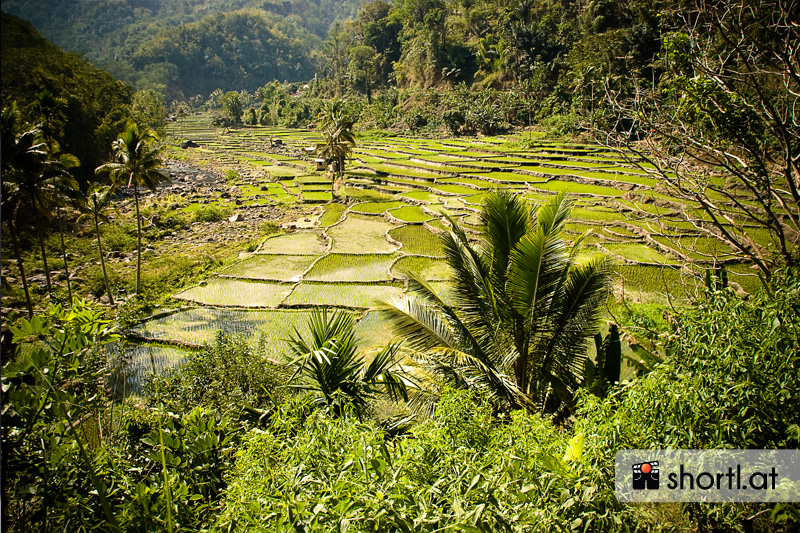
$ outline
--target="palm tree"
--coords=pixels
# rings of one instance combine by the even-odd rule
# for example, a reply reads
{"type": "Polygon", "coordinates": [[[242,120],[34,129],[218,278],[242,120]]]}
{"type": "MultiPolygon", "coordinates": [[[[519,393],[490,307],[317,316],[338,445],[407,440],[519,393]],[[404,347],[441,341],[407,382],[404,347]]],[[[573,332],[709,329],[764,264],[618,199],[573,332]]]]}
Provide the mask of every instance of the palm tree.
{"type": "Polygon", "coordinates": [[[112,186],[105,186],[98,184],[92,184],[89,190],[86,205],[85,204],[86,212],[79,220],[89,217],[93,220],[97,241],[98,250],[100,258],[106,291],[108,295],[110,304],[114,306],[114,301],[109,282],[105,265],[99,226],[99,221],[108,222],[106,212],[112,205],[111,201],[114,190],[112,186]]]}
{"type": "Polygon", "coordinates": [[[442,236],[446,260],[452,271],[451,288],[447,295],[438,295],[423,278],[409,273],[408,296],[385,305],[382,310],[391,320],[396,333],[406,339],[422,368],[449,385],[483,391],[502,409],[524,408],[565,412],[571,407],[573,395],[581,383],[588,342],[597,330],[600,306],[606,294],[610,263],[606,256],[579,257],[585,235],[572,244],[562,238],[561,233],[573,203],[562,194],[545,204],[532,209],[511,191],[491,192],[486,198],[481,215],[483,230],[480,244],[472,244],[462,229],[451,219],[451,231],[442,236]]]}
{"type": "Polygon", "coordinates": [[[180,102],[177,107],[176,113],[179,123],[180,131],[180,135],[183,139],[183,119],[188,116],[189,116],[190,112],[189,106],[184,102],[180,102]]]}
{"type": "MultiPolygon", "coordinates": [[[[48,144],[49,158],[43,172],[43,207],[54,206],[56,210],[56,215],[59,225],[59,231],[69,302],[71,303],[73,298],[71,288],[69,268],[65,242],[63,217],[61,207],[71,204],[77,207],[82,201],[78,183],[68,170],[80,166],[80,162],[73,154],[61,153],[57,141],[53,140],[48,144]]],[[[43,240],[42,239],[42,248],[44,252],[43,240]]]]}
{"type": "Polygon", "coordinates": [[[319,125],[325,141],[317,146],[320,156],[333,166],[331,177],[331,185],[332,201],[335,197],[335,188],[336,178],[343,176],[345,165],[344,160],[352,151],[355,146],[355,137],[353,132],[354,120],[345,112],[343,102],[337,99],[332,101],[322,109],[318,117],[319,125]]]}
{"type": "Polygon", "coordinates": [[[310,339],[304,339],[296,329],[288,342],[295,359],[292,363],[296,369],[289,382],[295,388],[312,392],[317,404],[329,408],[334,416],[342,416],[351,408],[360,418],[364,413],[370,400],[380,393],[388,394],[393,399],[406,398],[406,387],[400,372],[395,370],[398,345],[390,344],[374,357],[369,364],[357,353],[358,343],[355,334],[355,324],[353,316],[343,311],[338,311],[329,316],[326,309],[314,311],[309,322],[310,339]]]}
{"type": "Polygon", "coordinates": [[[137,264],[135,293],[140,293],[140,285],[142,238],[141,220],[139,204],[139,187],[145,187],[154,191],[160,183],[169,181],[169,177],[158,168],[162,166],[161,153],[161,148],[154,146],[158,136],[151,130],[139,128],[137,124],[129,121],[120,137],[112,143],[113,161],[97,167],[96,172],[109,172],[115,182],[126,178],[128,187],[133,187],[137,225],[137,264]]]}
{"type": "Polygon", "coordinates": [[[32,303],[18,238],[19,218],[28,196],[27,191],[33,177],[39,176],[48,154],[46,144],[41,142],[41,130],[37,127],[28,128],[22,123],[16,102],[13,102],[2,109],[2,129],[0,136],[2,143],[2,213],[8,225],[26,299],[29,316],[33,315],[32,303]]]}

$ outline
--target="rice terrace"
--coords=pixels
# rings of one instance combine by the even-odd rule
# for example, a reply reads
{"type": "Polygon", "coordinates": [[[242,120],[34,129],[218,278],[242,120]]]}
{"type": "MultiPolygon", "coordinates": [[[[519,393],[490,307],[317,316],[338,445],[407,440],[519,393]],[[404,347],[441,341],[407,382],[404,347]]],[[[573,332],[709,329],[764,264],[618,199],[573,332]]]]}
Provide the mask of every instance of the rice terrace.
{"type": "Polygon", "coordinates": [[[800,0],[586,0],[94,0],[81,2],[5,0],[2,7],[0,317],[1,394],[0,527],[1,531],[352,533],[794,533],[800,526],[800,0]]]}
{"type": "MultiPolygon", "coordinates": [[[[385,137],[359,141],[346,170],[342,193],[347,203],[331,202],[331,183],[325,172],[314,171],[313,147],[322,140],[317,132],[258,127],[225,131],[210,127],[208,115],[196,114],[172,125],[172,133],[194,140],[200,147],[180,150],[176,147],[169,153],[236,175],[225,183],[226,198],[219,192],[186,199],[185,212],[201,208],[197,200],[207,199],[211,204],[256,214],[261,206],[308,205],[307,214],[289,228],[263,239],[254,251],[240,253],[237,261],[174,295],[182,304],[137,328],[142,340],[196,344],[213,340],[214,331],[247,332],[254,346],[263,334],[272,350],[280,350],[285,332],[307,323],[312,307],[346,308],[358,316],[359,333],[369,349],[377,349],[392,339],[390,328],[371,309],[378,303],[404,294],[404,271],[415,271],[444,289],[449,278],[438,235],[447,229],[446,214],[477,237],[481,201],[488,190],[509,188],[534,204],[563,191],[575,197],[575,209],[565,232],[574,239],[589,231],[586,241],[602,253],[611,254],[616,260],[615,294],[637,301],[665,303],[667,292],[677,301],[688,299],[704,281],[705,272],[725,264],[730,280],[749,292],[761,287],[756,270],[736,256],[725,241],[702,234],[703,220],[698,208],[660,192],[657,179],[618,152],[598,145],[549,142],[539,134],[433,140],[407,137],[385,137]]],[[[145,354],[132,358],[135,366],[147,372],[153,352],[159,365],[180,360],[182,352],[174,347],[150,347],[145,354]]],[[[770,246],[765,233],[763,246],[770,246]]]]}

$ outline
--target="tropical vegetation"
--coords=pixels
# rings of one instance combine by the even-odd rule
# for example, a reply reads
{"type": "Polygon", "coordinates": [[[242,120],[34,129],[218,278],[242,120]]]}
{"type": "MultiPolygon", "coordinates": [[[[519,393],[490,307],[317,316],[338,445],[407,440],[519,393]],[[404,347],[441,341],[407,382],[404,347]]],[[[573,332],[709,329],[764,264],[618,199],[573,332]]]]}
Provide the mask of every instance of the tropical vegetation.
{"type": "Polygon", "coordinates": [[[424,369],[452,387],[479,390],[506,410],[526,408],[536,411],[552,412],[573,407],[573,398],[582,380],[588,343],[596,332],[600,308],[605,299],[610,269],[608,256],[581,257],[583,237],[571,243],[563,238],[562,231],[568,220],[572,203],[564,194],[532,209],[516,195],[507,191],[488,194],[480,216],[482,231],[480,245],[472,244],[463,229],[450,218],[451,230],[442,236],[445,259],[453,274],[447,294],[439,294],[420,276],[409,273],[409,295],[382,308],[391,320],[395,333],[405,340],[424,369]]]}
{"type": "Polygon", "coordinates": [[[113,144],[114,155],[113,161],[100,166],[95,171],[99,173],[109,173],[113,181],[117,183],[125,183],[127,187],[133,187],[137,229],[137,264],[135,292],[140,293],[142,239],[142,223],[139,205],[139,188],[144,187],[154,191],[158,185],[169,180],[168,176],[160,169],[162,162],[160,155],[160,148],[154,145],[157,138],[152,130],[142,129],[134,122],[128,122],[122,134],[113,144]]]}
{"type": "Polygon", "coordinates": [[[64,53],[21,19],[2,15],[2,415],[3,530],[12,531],[729,531],[787,533],[800,528],[800,508],[794,503],[621,504],[614,495],[614,455],[624,449],[797,448],[800,444],[798,217],[797,1],[754,1],[520,0],[231,1],[26,3],[9,0],[2,7],[25,15],[85,56],[64,53]],[[107,65],[137,89],[117,81],[86,58],[107,65]],[[321,154],[331,173],[316,171],[312,160],[321,154]]]}
{"type": "Polygon", "coordinates": [[[331,194],[334,199],[336,178],[341,178],[345,170],[345,159],[352,151],[355,146],[355,137],[353,132],[354,120],[345,112],[342,100],[332,100],[329,104],[324,106],[318,116],[319,127],[323,136],[323,142],[317,146],[318,155],[332,168],[331,187],[331,194]]]}

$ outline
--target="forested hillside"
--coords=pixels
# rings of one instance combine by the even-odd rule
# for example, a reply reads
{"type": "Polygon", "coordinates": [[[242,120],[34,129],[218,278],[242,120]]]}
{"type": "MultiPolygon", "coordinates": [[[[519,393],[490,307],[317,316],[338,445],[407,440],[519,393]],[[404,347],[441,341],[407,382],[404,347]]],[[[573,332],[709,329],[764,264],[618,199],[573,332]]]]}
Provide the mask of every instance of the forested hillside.
{"type": "Polygon", "coordinates": [[[153,0],[98,0],[75,2],[48,0],[34,3],[23,0],[3,1],[4,11],[30,21],[49,39],[65,49],[79,53],[138,88],[151,88],[160,84],[171,90],[178,84],[187,98],[199,92],[207,93],[215,88],[197,87],[195,78],[184,80],[185,70],[193,68],[198,56],[204,61],[228,64],[228,71],[202,72],[219,76],[222,89],[252,88],[250,80],[261,75],[274,76],[259,80],[260,84],[276,79],[292,81],[311,75],[309,49],[318,46],[318,38],[324,37],[333,21],[355,16],[363,0],[228,0],[218,1],[196,0],[167,1],[153,0]],[[255,66],[273,57],[278,61],[291,61],[290,67],[251,73],[255,66]],[[177,62],[168,65],[159,57],[167,56],[177,62]],[[240,10],[251,10],[234,16],[228,15],[240,10]],[[226,51],[220,50],[217,45],[226,42],[226,51]],[[198,32],[206,32],[203,39],[197,38],[198,32]]]}
{"type": "Polygon", "coordinates": [[[490,88],[512,88],[526,100],[546,101],[546,114],[557,110],[575,94],[593,100],[592,86],[613,75],[650,78],[647,66],[661,47],[658,13],[664,11],[662,4],[635,0],[593,0],[587,3],[564,0],[419,0],[329,2],[321,0],[202,2],[198,0],[117,2],[105,0],[71,3],[50,1],[38,4],[12,0],[3,3],[3,10],[30,21],[58,45],[82,54],[138,89],[164,90],[168,100],[189,98],[198,94],[208,95],[215,89],[252,91],[273,80],[295,82],[325,76],[332,84],[331,93],[345,88],[365,96],[382,87],[453,87],[462,82],[490,88]]]}
{"type": "Polygon", "coordinates": [[[45,38],[29,23],[2,12],[2,61],[1,94],[4,105],[15,100],[30,122],[43,124],[48,135],[57,140],[63,151],[74,155],[81,161],[81,167],[73,171],[87,178],[93,177],[95,167],[99,165],[109,152],[111,143],[128,117],[133,90],[108,73],[73,53],[66,53],[45,38]]]}

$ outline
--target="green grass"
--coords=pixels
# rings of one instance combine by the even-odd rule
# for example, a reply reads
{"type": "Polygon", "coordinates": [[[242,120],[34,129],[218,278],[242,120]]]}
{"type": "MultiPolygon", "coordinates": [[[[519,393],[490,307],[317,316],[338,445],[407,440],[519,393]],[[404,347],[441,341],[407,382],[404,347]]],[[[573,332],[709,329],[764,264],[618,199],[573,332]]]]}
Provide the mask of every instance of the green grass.
{"type": "Polygon", "coordinates": [[[374,214],[380,214],[385,212],[389,209],[396,208],[405,204],[401,201],[393,201],[389,202],[369,202],[353,205],[350,210],[352,212],[374,214]]]}
{"type": "Polygon", "coordinates": [[[457,185],[440,184],[436,184],[431,186],[431,188],[444,193],[459,194],[467,194],[467,195],[475,193],[475,189],[457,185]]]}
{"type": "Polygon", "coordinates": [[[439,197],[427,191],[410,191],[397,194],[402,199],[408,198],[409,199],[432,203],[436,203],[440,201],[439,197]]]}
{"type": "Polygon", "coordinates": [[[346,205],[339,203],[331,203],[324,206],[324,210],[322,215],[319,220],[321,227],[327,227],[339,221],[343,212],[347,209],[346,205]]]}
{"type": "Polygon", "coordinates": [[[598,226],[587,224],[574,222],[570,222],[565,225],[564,229],[568,232],[577,233],[581,234],[591,229],[593,233],[600,233],[602,229],[602,226],[598,226]]]}
{"type": "Polygon", "coordinates": [[[673,264],[679,264],[679,261],[672,259],[652,248],[644,244],[638,243],[607,243],[603,246],[611,252],[630,260],[648,263],[673,264]]]}
{"type": "Polygon", "coordinates": [[[415,254],[435,256],[441,256],[443,254],[439,237],[423,227],[415,225],[405,225],[391,230],[388,234],[393,238],[403,244],[401,251],[407,254],[415,254]]]}
{"type": "Polygon", "coordinates": [[[196,302],[204,305],[215,306],[259,307],[277,307],[285,297],[291,288],[291,284],[252,282],[221,278],[213,278],[203,286],[197,286],[179,293],[174,297],[196,302]]]}
{"type": "Polygon", "coordinates": [[[643,293],[647,296],[640,297],[642,301],[664,301],[660,295],[668,293],[679,299],[685,299],[690,295],[694,294],[698,286],[703,282],[698,278],[686,274],[677,268],[633,265],[617,265],[616,270],[617,275],[615,282],[624,289],[626,297],[638,297],[638,293],[643,293]]]}
{"type": "Polygon", "coordinates": [[[258,253],[273,254],[304,255],[314,255],[319,256],[326,252],[327,248],[327,244],[320,231],[311,231],[305,230],[269,238],[258,248],[258,253]]]}
{"type": "Polygon", "coordinates": [[[443,223],[440,219],[435,219],[428,221],[425,223],[436,229],[443,231],[450,231],[450,228],[443,223]]]}
{"type": "Polygon", "coordinates": [[[661,236],[655,235],[651,237],[656,241],[672,249],[680,252],[695,260],[723,259],[732,257],[733,253],[730,247],[724,242],[718,239],[711,237],[685,236],[661,236]]]}
{"type": "Polygon", "coordinates": [[[394,200],[393,195],[384,193],[371,189],[352,187],[346,186],[345,190],[348,197],[364,202],[376,202],[394,200]]]}
{"type": "Polygon", "coordinates": [[[395,258],[393,255],[383,254],[337,254],[333,253],[325,256],[317,262],[304,278],[311,281],[389,281],[388,271],[395,258]]]}
{"type": "Polygon", "coordinates": [[[265,171],[270,175],[275,178],[294,177],[302,175],[307,172],[293,167],[281,165],[283,166],[264,166],[263,169],[265,171]]]}
{"type": "Polygon", "coordinates": [[[284,304],[289,305],[306,305],[311,304],[325,306],[336,306],[366,308],[377,306],[379,300],[387,300],[391,298],[398,297],[402,294],[402,286],[398,284],[344,284],[320,282],[302,282],[294,290],[284,304]]]}
{"type": "Polygon", "coordinates": [[[618,212],[603,208],[596,207],[588,208],[575,207],[571,214],[571,219],[579,221],[582,220],[596,222],[604,222],[618,220],[624,220],[624,216],[618,212]]]}
{"type": "MultiPolygon", "coordinates": [[[[480,178],[485,178],[491,180],[496,180],[499,182],[526,183],[543,183],[547,179],[528,174],[509,172],[494,171],[488,172],[469,173],[470,176],[474,176],[480,178]]],[[[494,188],[501,185],[498,183],[494,183],[494,188]]]]}
{"type": "Polygon", "coordinates": [[[611,187],[607,187],[596,185],[578,183],[570,181],[553,180],[546,183],[538,183],[532,186],[536,189],[545,191],[573,193],[578,194],[590,194],[602,196],[622,196],[625,192],[611,187]]]}
{"type": "Polygon", "coordinates": [[[391,210],[388,212],[396,219],[406,222],[423,222],[434,217],[422,211],[420,207],[415,205],[407,205],[391,210]]]}
{"type": "Polygon", "coordinates": [[[763,285],[759,278],[760,269],[753,268],[752,264],[746,263],[725,266],[728,272],[729,281],[735,282],[742,286],[745,291],[752,294],[759,290],[763,290],[763,285]]]}
{"type": "Polygon", "coordinates": [[[263,255],[259,254],[239,262],[219,272],[220,275],[263,280],[296,281],[311,265],[318,257],[310,255],[286,255],[282,254],[270,255],[263,255]]]}
{"type": "Polygon", "coordinates": [[[386,232],[395,227],[379,218],[367,216],[361,216],[350,214],[344,221],[329,229],[328,234],[333,240],[332,252],[341,253],[371,253],[390,252],[396,250],[396,246],[388,242],[385,237],[386,232]]]}
{"type": "Polygon", "coordinates": [[[358,321],[355,329],[357,338],[359,338],[361,342],[360,346],[362,351],[368,353],[372,351],[376,351],[387,345],[394,337],[388,321],[379,313],[375,311],[371,311],[358,321]]]}
{"type": "Polygon", "coordinates": [[[309,202],[314,202],[318,203],[325,202],[329,202],[331,199],[331,195],[330,191],[322,191],[306,190],[305,186],[302,195],[304,201],[309,202]]]}
{"type": "Polygon", "coordinates": [[[406,256],[399,259],[392,267],[392,273],[394,277],[405,277],[406,271],[418,274],[428,280],[449,280],[453,273],[443,259],[433,259],[428,257],[410,256],[406,256]]]}

